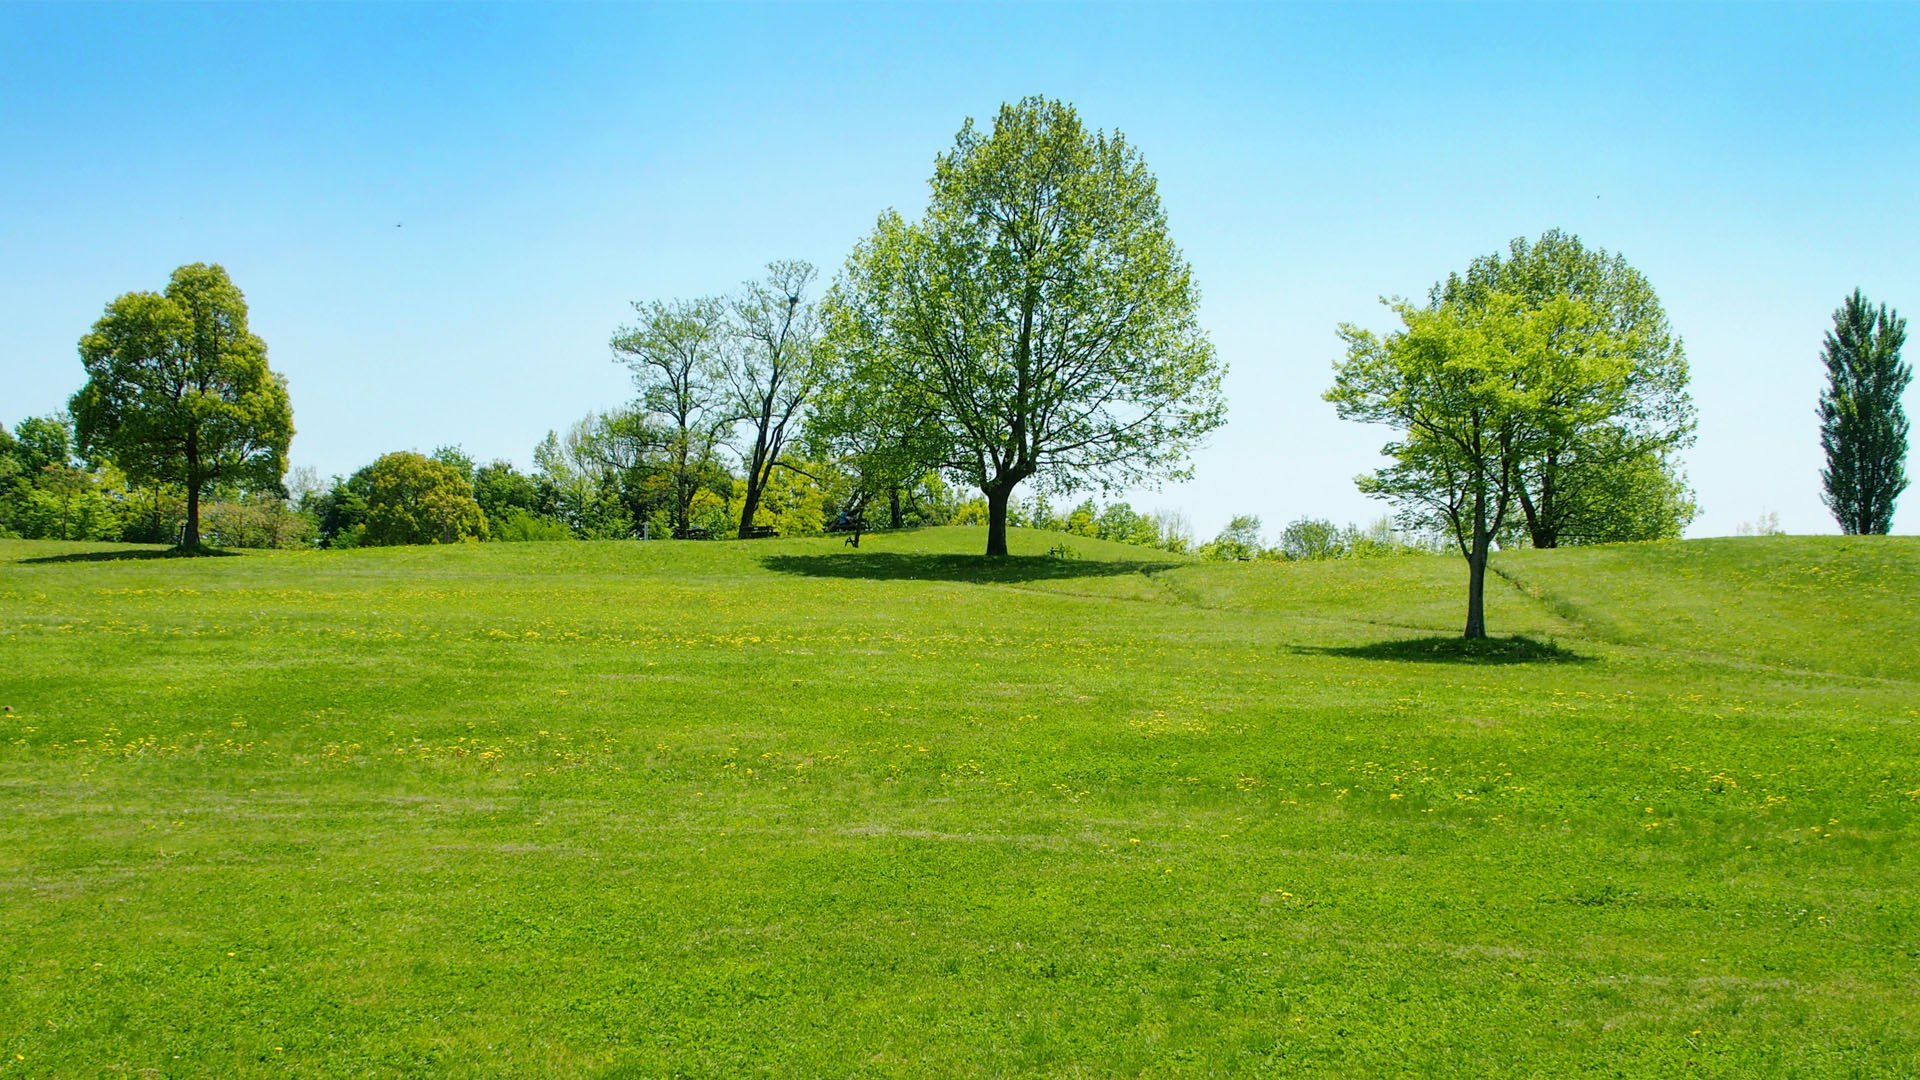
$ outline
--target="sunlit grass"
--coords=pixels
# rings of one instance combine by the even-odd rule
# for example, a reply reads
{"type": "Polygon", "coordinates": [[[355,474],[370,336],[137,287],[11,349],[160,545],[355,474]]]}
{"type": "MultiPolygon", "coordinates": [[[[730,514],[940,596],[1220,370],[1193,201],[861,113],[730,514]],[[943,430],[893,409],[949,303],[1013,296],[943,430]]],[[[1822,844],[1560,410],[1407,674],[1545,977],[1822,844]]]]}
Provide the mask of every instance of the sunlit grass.
{"type": "Polygon", "coordinates": [[[500,545],[166,560],[52,558],[131,549],[0,541],[0,961],[0,1076],[1007,1076],[1011,1075],[1910,1076],[1920,1070],[1920,824],[1918,542],[1851,538],[1720,541],[1501,555],[1489,600],[1492,649],[1459,648],[1464,566],[1444,557],[1317,565],[1208,565],[1116,544],[1015,532],[1013,560],[986,565],[976,529],[826,541],[500,545]]]}

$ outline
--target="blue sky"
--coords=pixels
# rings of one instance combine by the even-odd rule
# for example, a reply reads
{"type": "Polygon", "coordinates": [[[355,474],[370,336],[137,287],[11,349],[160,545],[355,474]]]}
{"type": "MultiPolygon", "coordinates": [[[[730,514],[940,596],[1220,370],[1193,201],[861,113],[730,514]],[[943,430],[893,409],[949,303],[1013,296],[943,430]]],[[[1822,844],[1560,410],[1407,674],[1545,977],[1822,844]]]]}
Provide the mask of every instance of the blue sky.
{"type": "MultiPolygon", "coordinates": [[[[1204,290],[1203,321],[1229,366],[1230,422],[1198,457],[1192,483],[1134,496],[1138,507],[1182,507],[1206,536],[1236,512],[1260,513],[1271,530],[1303,514],[1366,522],[1383,511],[1352,488],[1388,433],[1339,421],[1322,401],[1343,320],[1384,327],[1380,295],[1415,295],[1474,257],[1556,225],[1625,255],[1651,279],[1688,346],[1702,425],[1686,463],[1704,508],[1693,535],[1725,534],[1770,509],[1790,532],[1835,532],[1818,496],[1818,346],[1833,309],[1853,286],[1920,316],[1919,6],[1220,5],[106,6],[4,4],[0,17],[0,422],[58,409],[83,379],[74,343],[119,292],[160,288],[176,264],[216,260],[239,282],[295,404],[294,463],[346,473],[388,450],[460,443],[477,456],[527,462],[541,435],[631,396],[606,344],[634,301],[724,292],[774,258],[805,257],[830,274],[885,207],[917,212],[933,162],[966,116],[989,118],[1001,102],[1037,93],[1072,101],[1091,125],[1125,131],[1159,178],[1172,229],[1204,290]]],[[[1895,531],[1920,532],[1919,489],[1903,500],[1895,531]]]]}

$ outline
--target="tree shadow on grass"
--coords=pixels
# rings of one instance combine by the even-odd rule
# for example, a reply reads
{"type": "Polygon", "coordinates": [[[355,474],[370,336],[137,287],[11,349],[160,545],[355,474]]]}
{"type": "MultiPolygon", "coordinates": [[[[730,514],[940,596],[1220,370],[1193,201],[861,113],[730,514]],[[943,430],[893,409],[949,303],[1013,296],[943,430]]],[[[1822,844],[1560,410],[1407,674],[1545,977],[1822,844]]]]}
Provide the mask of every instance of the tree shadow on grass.
{"type": "Polygon", "coordinates": [[[1367,660],[1488,665],[1503,665],[1537,663],[1589,663],[1593,658],[1573,652],[1552,642],[1542,642],[1523,636],[1470,640],[1455,635],[1417,638],[1395,639],[1362,645],[1320,647],[1290,646],[1290,651],[1299,654],[1333,656],[1367,660]]]}
{"type": "Polygon", "coordinates": [[[127,561],[142,560],[237,556],[239,552],[203,547],[192,551],[175,548],[97,551],[38,557],[18,560],[20,564],[48,564],[127,561]]]}
{"type": "Polygon", "coordinates": [[[762,560],[767,570],[809,577],[878,580],[929,580],[984,583],[1009,583],[1127,575],[1170,569],[1179,563],[1129,560],[1088,560],[1047,556],[1009,556],[909,554],[888,552],[850,553],[829,555],[773,555],[762,560]]]}

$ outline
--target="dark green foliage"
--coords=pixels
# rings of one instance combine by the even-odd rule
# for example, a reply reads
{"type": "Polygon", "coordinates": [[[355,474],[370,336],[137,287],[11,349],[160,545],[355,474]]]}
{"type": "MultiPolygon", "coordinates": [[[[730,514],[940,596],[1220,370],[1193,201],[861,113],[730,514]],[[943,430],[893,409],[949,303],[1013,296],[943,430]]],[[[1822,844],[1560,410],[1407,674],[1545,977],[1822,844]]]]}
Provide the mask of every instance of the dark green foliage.
{"type": "Polygon", "coordinates": [[[502,521],[515,512],[537,515],[540,507],[540,488],[534,477],[522,473],[509,461],[497,460],[475,470],[473,476],[474,497],[491,524],[502,521]]]}
{"type": "Polygon", "coordinates": [[[1846,534],[1885,534],[1890,530],[1896,497],[1908,486],[1904,465],[1908,447],[1909,424],[1900,398],[1912,379],[1912,367],[1899,359],[1906,333],[1906,320],[1882,303],[1876,310],[1857,288],[1834,314],[1834,326],[1825,339],[1822,357],[1829,381],[1819,400],[1820,435],[1827,462],[1822,474],[1823,499],[1846,534]]]}
{"type": "Polygon", "coordinates": [[[334,477],[328,490],[303,501],[301,509],[315,520],[320,546],[334,548],[357,547],[362,539],[367,508],[365,477],[357,473],[353,478],[334,477]]]}
{"type": "Polygon", "coordinates": [[[84,540],[121,540],[130,510],[122,477],[111,468],[89,469],[74,459],[71,423],[65,414],[24,419],[16,426],[17,435],[9,435],[0,426],[0,535],[39,539],[84,540]]]}

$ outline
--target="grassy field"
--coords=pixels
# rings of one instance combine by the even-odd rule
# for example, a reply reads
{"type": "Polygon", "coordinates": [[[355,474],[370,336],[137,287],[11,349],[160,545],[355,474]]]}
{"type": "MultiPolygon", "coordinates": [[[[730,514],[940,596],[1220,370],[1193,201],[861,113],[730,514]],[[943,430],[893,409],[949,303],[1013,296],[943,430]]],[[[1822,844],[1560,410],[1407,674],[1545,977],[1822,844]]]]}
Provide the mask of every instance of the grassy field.
{"type": "Polygon", "coordinates": [[[1457,649],[1465,566],[1451,557],[1301,565],[1212,565],[1091,541],[1014,534],[1015,559],[986,565],[976,529],[871,536],[857,553],[837,542],[513,544],[164,560],[119,547],[0,541],[0,979],[0,1077],[1005,1076],[1916,1077],[1920,1056],[1920,540],[1854,538],[1724,540],[1496,555],[1488,625],[1525,638],[1483,655],[1457,649]]]}

